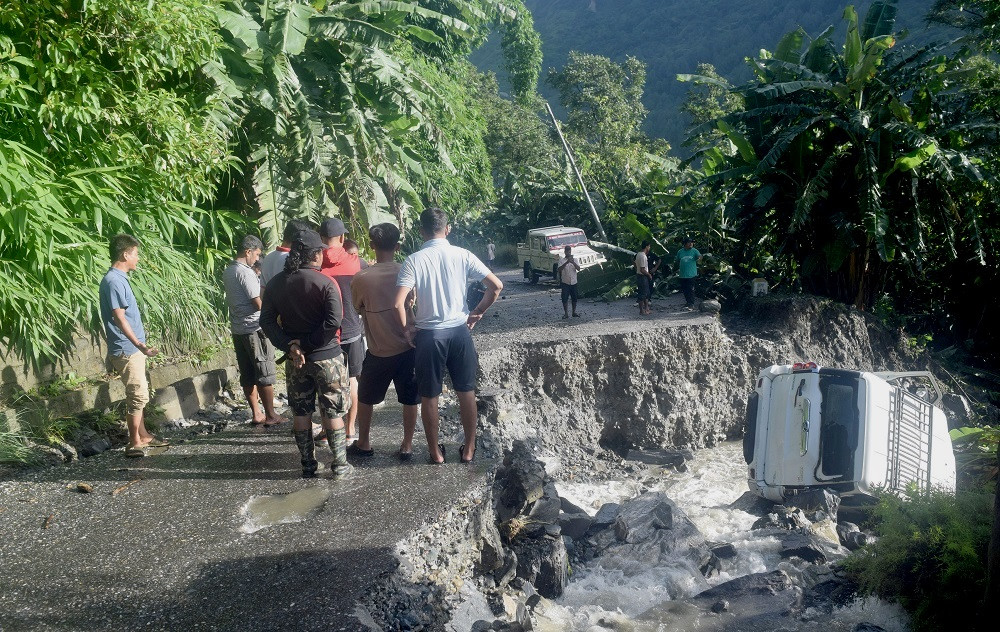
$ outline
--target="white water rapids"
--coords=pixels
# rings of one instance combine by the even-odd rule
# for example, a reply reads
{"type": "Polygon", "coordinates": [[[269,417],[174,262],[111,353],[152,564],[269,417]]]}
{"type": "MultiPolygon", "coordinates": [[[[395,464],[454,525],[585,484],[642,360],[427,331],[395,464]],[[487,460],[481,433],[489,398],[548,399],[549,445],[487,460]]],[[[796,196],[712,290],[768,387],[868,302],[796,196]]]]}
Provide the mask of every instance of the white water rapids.
{"type": "MultiPolygon", "coordinates": [[[[739,443],[727,443],[715,448],[697,451],[686,472],[668,472],[651,487],[649,481],[617,480],[599,484],[556,482],[560,495],[594,515],[603,503],[624,501],[647,491],[662,491],[683,510],[709,542],[731,542],[739,553],[725,571],[707,580],[683,561],[649,566],[640,573],[627,575],[618,570],[593,562],[574,568],[563,596],[554,602],[543,602],[535,611],[536,629],[545,632],[565,631],[594,632],[612,630],[642,632],[668,632],[703,628],[699,615],[678,618],[671,626],[633,621],[634,617],[665,602],[692,596],[708,588],[741,576],[782,568],[794,575],[798,573],[789,562],[780,558],[781,545],[775,537],[759,537],[750,528],[757,516],[727,507],[746,491],[746,468],[739,443]]],[[[858,623],[866,622],[878,625],[888,632],[907,632],[907,615],[898,607],[873,598],[836,611],[832,616],[818,613],[814,621],[787,621],[782,630],[829,632],[852,631],[858,623]]],[[[558,457],[543,457],[548,471],[559,481],[558,457]]]]}

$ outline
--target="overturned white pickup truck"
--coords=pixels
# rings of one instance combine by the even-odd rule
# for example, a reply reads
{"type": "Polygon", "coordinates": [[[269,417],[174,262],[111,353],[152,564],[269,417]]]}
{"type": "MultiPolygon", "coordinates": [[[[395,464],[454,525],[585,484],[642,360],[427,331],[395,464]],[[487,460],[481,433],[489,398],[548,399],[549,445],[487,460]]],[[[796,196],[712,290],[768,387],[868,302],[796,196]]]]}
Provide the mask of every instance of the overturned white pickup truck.
{"type": "Polygon", "coordinates": [[[870,494],[876,487],[900,492],[910,484],[925,492],[933,488],[954,491],[956,475],[955,460],[944,412],[936,405],[941,399],[940,389],[930,372],[869,372],[821,367],[812,362],[771,366],[761,371],[748,404],[744,457],[749,466],[748,484],[751,491],[778,503],[806,489],[830,488],[841,494],[870,494]]]}

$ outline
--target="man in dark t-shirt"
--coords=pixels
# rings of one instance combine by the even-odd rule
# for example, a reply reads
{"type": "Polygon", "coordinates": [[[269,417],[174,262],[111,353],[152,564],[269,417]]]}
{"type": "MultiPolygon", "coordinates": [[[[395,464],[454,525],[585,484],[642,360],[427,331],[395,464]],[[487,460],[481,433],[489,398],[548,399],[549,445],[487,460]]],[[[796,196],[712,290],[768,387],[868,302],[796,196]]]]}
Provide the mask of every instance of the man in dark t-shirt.
{"type": "Polygon", "coordinates": [[[348,378],[338,338],[343,310],[340,293],[336,283],[320,272],[325,245],[314,231],[309,230],[298,233],[286,260],[284,270],[272,279],[265,289],[259,324],[276,348],[286,352],[288,365],[286,379],[289,402],[293,412],[293,431],[300,452],[304,479],[315,477],[318,466],[315,456],[315,442],[311,428],[311,420],[318,396],[322,422],[333,457],[331,467],[334,479],[346,476],[352,469],[347,460],[343,417],[350,407],[348,378]]]}

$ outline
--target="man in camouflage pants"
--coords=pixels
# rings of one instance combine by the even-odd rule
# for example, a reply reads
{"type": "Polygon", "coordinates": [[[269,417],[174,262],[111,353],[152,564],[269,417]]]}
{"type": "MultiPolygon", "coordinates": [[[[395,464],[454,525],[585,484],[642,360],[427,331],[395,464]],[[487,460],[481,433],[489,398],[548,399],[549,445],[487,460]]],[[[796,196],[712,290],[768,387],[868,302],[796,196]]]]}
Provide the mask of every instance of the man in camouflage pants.
{"type": "Polygon", "coordinates": [[[350,407],[349,380],[339,341],[339,333],[343,309],[340,292],[335,282],[320,272],[325,245],[315,231],[307,230],[297,234],[286,260],[284,269],[269,282],[264,293],[260,325],[273,344],[287,353],[286,387],[293,414],[293,431],[300,454],[304,479],[315,477],[318,467],[315,455],[315,441],[311,429],[311,421],[318,397],[322,421],[333,457],[331,466],[333,478],[341,478],[349,474],[352,468],[347,461],[343,416],[350,407]]]}

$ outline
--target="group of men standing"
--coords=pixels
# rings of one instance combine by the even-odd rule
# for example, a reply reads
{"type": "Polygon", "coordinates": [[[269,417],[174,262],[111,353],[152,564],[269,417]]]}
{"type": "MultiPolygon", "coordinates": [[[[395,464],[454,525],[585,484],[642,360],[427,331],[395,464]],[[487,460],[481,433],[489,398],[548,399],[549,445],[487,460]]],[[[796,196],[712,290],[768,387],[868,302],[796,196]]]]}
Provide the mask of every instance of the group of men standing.
{"type": "MultiPolygon", "coordinates": [[[[681,289],[685,299],[685,308],[690,311],[696,305],[694,291],[697,274],[697,263],[702,260],[702,255],[694,246],[694,240],[690,237],[684,237],[682,244],[682,248],[676,252],[675,258],[681,289]]],[[[658,260],[651,264],[650,259],[651,244],[647,241],[643,241],[636,255],[634,263],[638,290],[638,304],[640,311],[640,315],[652,315],[651,302],[654,275],[663,261],[658,260]]]]}
{"type": "MultiPolygon", "coordinates": [[[[260,278],[253,267],[261,258],[263,244],[257,236],[246,236],[223,276],[241,384],[251,407],[253,424],[272,425],[283,421],[274,410],[275,349],[284,353],[288,399],[304,477],[315,477],[320,468],[316,455],[316,441],[325,441],[332,453],[331,474],[336,479],[352,471],[346,456],[368,457],[374,454],[369,435],[374,406],[384,401],[390,382],[403,409],[403,438],[398,453],[400,460],[410,460],[419,404],[432,464],[445,463],[445,446],[439,442],[438,400],[446,371],[457,394],[465,440],[459,451],[459,461],[468,463],[475,458],[477,418],[475,392],[478,358],[470,332],[501,293],[502,283],[485,264],[468,251],[447,242],[450,227],[446,213],[432,207],[420,215],[421,248],[400,264],[395,261],[402,233],[394,224],[379,224],[369,229],[369,239],[377,260],[372,266],[345,247],[347,229],[340,219],[328,218],[316,228],[299,220],[288,223],[280,246],[260,261],[260,278]],[[465,300],[468,283],[482,281],[486,289],[480,302],[470,310],[465,300]],[[324,434],[314,435],[311,422],[318,401],[324,434]]],[[[128,235],[117,235],[111,243],[112,266],[100,285],[101,311],[113,364],[127,388],[128,456],[143,457],[147,447],[167,444],[146,431],[141,413],[148,399],[144,359],[158,352],[145,346],[145,333],[127,274],[137,268],[139,242],[128,235]]]]}

